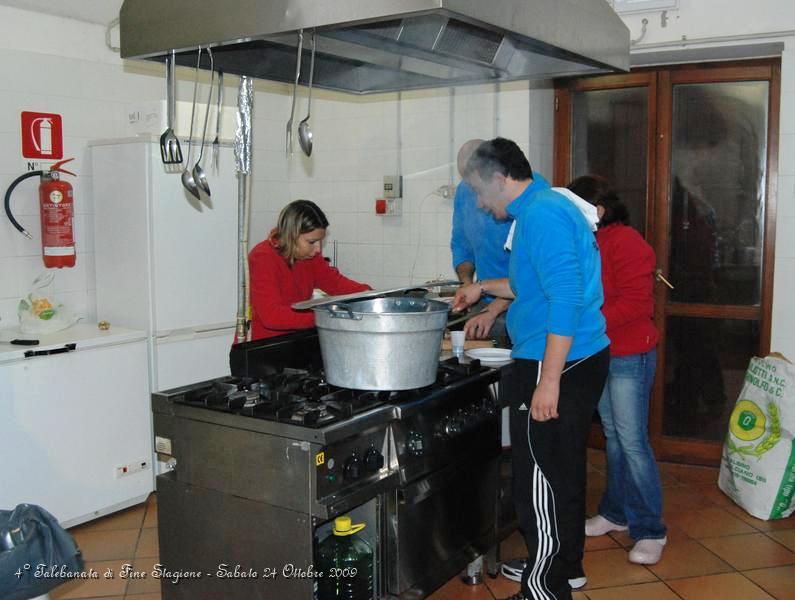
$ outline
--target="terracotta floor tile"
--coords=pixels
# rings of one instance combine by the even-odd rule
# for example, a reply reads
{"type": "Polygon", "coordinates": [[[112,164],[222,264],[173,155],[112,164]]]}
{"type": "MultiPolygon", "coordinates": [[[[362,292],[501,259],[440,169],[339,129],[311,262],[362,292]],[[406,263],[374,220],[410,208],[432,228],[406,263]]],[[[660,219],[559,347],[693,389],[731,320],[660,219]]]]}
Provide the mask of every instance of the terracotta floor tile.
{"type": "Polygon", "coordinates": [[[628,586],[623,586],[594,590],[589,590],[587,593],[589,600],[636,600],[641,598],[644,600],[678,600],[679,596],[662,582],[654,582],[628,586]]]}
{"type": "Polygon", "coordinates": [[[729,497],[720,490],[716,483],[703,483],[701,484],[690,484],[690,487],[706,497],[714,504],[718,506],[731,506],[735,503],[729,497]]]}
{"type": "Polygon", "coordinates": [[[664,581],[671,579],[709,575],[733,571],[731,566],[693,539],[685,541],[672,541],[665,546],[661,561],[657,564],[646,567],[664,581]]]}
{"type": "Polygon", "coordinates": [[[719,507],[691,510],[666,516],[666,521],[680,528],[689,536],[698,539],[748,533],[752,533],[755,531],[751,526],[719,507]]]}
{"type": "Polygon", "coordinates": [[[520,590],[520,583],[512,581],[500,575],[497,578],[493,579],[486,577],[484,581],[496,599],[507,598],[516,593],[520,590]]]}
{"type": "Polygon", "coordinates": [[[586,593],[592,589],[616,586],[637,584],[657,580],[656,576],[644,567],[629,562],[627,552],[622,549],[612,549],[585,553],[583,564],[588,581],[585,589],[586,593]]]}
{"type": "Polygon", "coordinates": [[[147,593],[145,594],[129,594],[124,598],[134,600],[161,600],[162,598],[161,593],[147,593]]]}
{"type": "MultiPolygon", "coordinates": [[[[633,547],[635,543],[635,541],[630,535],[628,531],[624,531],[620,532],[612,532],[606,537],[610,537],[619,545],[624,548],[629,549],[633,547]]],[[[688,540],[692,538],[680,528],[669,523],[665,523],[667,530],[666,535],[668,539],[668,542],[688,540]]]]}
{"type": "Polygon", "coordinates": [[[124,558],[133,556],[140,531],[139,529],[109,530],[87,530],[78,527],[71,531],[76,543],[82,552],[84,560],[93,562],[124,558]]]}
{"type": "Polygon", "coordinates": [[[438,590],[428,597],[428,600],[493,600],[493,597],[485,583],[474,586],[469,586],[465,584],[456,576],[438,590]]]}
{"type": "Polygon", "coordinates": [[[712,467],[705,467],[668,463],[660,463],[659,467],[661,471],[684,483],[717,483],[719,472],[718,468],[712,467]]]}
{"type": "Polygon", "coordinates": [[[601,468],[603,469],[606,465],[606,455],[604,451],[590,448],[587,451],[587,463],[596,468],[601,468]]]}
{"type": "Polygon", "coordinates": [[[519,531],[517,530],[503,541],[500,548],[500,554],[503,561],[514,558],[523,558],[527,556],[527,547],[523,537],[519,531]]]}
{"type": "Polygon", "coordinates": [[[84,572],[89,573],[92,569],[99,577],[95,579],[78,579],[69,581],[49,592],[50,600],[60,600],[124,596],[127,585],[127,581],[119,576],[122,564],[128,561],[122,560],[86,562],[84,572]]]}
{"type": "Polygon", "coordinates": [[[661,483],[663,487],[671,487],[680,486],[683,484],[672,475],[667,472],[660,470],[660,475],[661,483]]]}
{"type": "Polygon", "coordinates": [[[111,530],[140,528],[142,523],[146,507],[145,502],[138,505],[72,528],[69,532],[74,534],[75,531],[90,531],[111,530]]]}
{"type": "Polygon", "coordinates": [[[585,550],[586,552],[590,551],[601,550],[620,547],[620,544],[609,535],[604,535],[602,536],[590,537],[586,536],[585,541],[585,550]]]}
{"type": "Polygon", "coordinates": [[[663,488],[663,515],[665,519],[670,515],[702,508],[711,508],[717,505],[713,501],[700,490],[694,486],[688,485],[679,485],[681,486],[663,488]]]}
{"type": "Polygon", "coordinates": [[[782,544],[791,550],[795,551],[795,530],[783,530],[781,531],[771,531],[767,533],[767,535],[778,542],[782,544]]]}
{"type": "Polygon", "coordinates": [[[758,519],[748,514],[743,508],[733,503],[724,508],[733,515],[736,516],[756,529],[760,531],[775,531],[791,529],[795,529],[795,516],[791,516],[786,519],[772,520],[764,520],[758,519]]]}
{"type": "Polygon", "coordinates": [[[739,573],[724,574],[667,581],[667,585],[685,600],[770,600],[771,596],[751,581],[739,573]]]}
{"type": "Polygon", "coordinates": [[[150,593],[160,593],[160,579],[153,577],[152,573],[153,569],[153,565],[160,561],[156,558],[149,557],[147,558],[135,558],[132,562],[132,571],[137,574],[141,574],[141,578],[130,578],[127,590],[127,595],[132,595],[150,593]]]}
{"type": "Polygon", "coordinates": [[[146,511],[142,527],[146,528],[157,527],[158,507],[156,502],[148,503],[146,511]]]}
{"type": "Polygon", "coordinates": [[[135,552],[135,558],[146,558],[153,557],[159,559],[159,553],[158,532],[157,528],[149,528],[140,530],[140,537],[135,552]]]}
{"type": "Polygon", "coordinates": [[[738,570],[745,570],[781,566],[795,563],[795,553],[771,538],[761,533],[732,536],[700,540],[702,544],[738,570]]]}
{"type": "Polygon", "coordinates": [[[784,566],[771,568],[747,571],[742,572],[744,575],[761,587],[775,598],[779,600],[792,600],[795,596],[795,566],[784,566]]]}

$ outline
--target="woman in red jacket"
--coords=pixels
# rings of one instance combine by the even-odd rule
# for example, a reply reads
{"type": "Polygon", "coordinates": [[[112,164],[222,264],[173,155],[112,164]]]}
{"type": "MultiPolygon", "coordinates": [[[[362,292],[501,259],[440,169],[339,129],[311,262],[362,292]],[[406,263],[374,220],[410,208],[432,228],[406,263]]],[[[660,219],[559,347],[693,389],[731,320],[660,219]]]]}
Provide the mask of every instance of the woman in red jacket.
{"type": "Polygon", "coordinates": [[[568,189],[596,206],[600,220],[596,236],[601,255],[604,302],[602,310],[607,326],[607,334],[611,341],[609,374],[598,408],[606,438],[607,470],[607,486],[599,506],[598,515],[585,521],[586,536],[597,536],[629,529],[629,534],[636,542],[629,554],[629,561],[640,564],[654,564],[659,561],[666,541],[666,529],[662,522],[662,497],[659,473],[648,436],[649,399],[656,368],[656,346],[659,336],[654,324],[653,274],[656,264],[654,251],[637,231],[628,225],[629,212],[602,177],[582,176],[569,183],[568,189]]]}
{"type": "Polygon", "coordinates": [[[252,340],[282,335],[298,330],[312,328],[315,324],[313,311],[297,311],[291,308],[292,304],[310,299],[314,289],[318,288],[331,295],[345,294],[371,289],[367,285],[346,278],[326,262],[321,253],[322,243],[329,223],[324,213],[316,204],[308,200],[297,200],[287,205],[280,213],[277,226],[266,239],[255,246],[249,254],[251,288],[252,322],[252,340]]]}

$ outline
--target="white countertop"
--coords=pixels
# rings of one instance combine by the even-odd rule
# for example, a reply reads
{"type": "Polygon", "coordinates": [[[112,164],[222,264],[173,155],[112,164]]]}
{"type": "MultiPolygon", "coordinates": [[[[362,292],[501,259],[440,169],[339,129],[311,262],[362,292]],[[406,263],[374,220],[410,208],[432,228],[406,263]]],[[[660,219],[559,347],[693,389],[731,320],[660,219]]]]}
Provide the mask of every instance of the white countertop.
{"type": "Polygon", "coordinates": [[[62,331],[46,335],[27,334],[20,332],[18,328],[12,328],[0,329],[0,363],[24,358],[25,352],[29,350],[46,350],[72,343],[76,344],[78,348],[88,348],[111,344],[115,344],[146,339],[146,331],[112,327],[105,331],[100,330],[95,324],[83,324],[79,323],[62,331]],[[16,345],[8,343],[14,339],[39,339],[39,345],[16,345]]]}

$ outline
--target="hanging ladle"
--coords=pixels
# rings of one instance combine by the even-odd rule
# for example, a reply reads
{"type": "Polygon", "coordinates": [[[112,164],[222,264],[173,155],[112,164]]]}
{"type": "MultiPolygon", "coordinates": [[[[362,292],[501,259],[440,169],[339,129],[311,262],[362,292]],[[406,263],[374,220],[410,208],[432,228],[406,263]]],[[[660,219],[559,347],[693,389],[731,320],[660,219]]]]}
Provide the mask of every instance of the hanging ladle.
{"type": "Polygon", "coordinates": [[[286,154],[289,158],[293,154],[292,129],[295,110],[298,84],[300,76],[300,71],[302,54],[303,40],[303,30],[300,30],[298,36],[297,56],[296,63],[295,79],[293,89],[292,106],[290,116],[286,126],[286,154]]]}
{"type": "Polygon", "coordinates": [[[206,49],[210,59],[210,69],[211,77],[210,81],[207,105],[202,134],[200,153],[197,161],[193,169],[193,178],[198,187],[209,197],[211,194],[206,176],[200,164],[202,160],[206,139],[208,119],[210,111],[214,77],[215,74],[213,57],[210,48],[206,49]]]}
{"type": "Polygon", "coordinates": [[[313,31],[311,39],[311,44],[312,48],[311,53],[308,100],[307,115],[300,123],[298,129],[299,143],[302,149],[307,156],[311,156],[313,145],[313,135],[308,122],[310,118],[311,110],[312,89],[315,58],[315,32],[313,31]]]}
{"type": "Polygon", "coordinates": [[[190,159],[192,147],[192,139],[194,118],[197,96],[198,83],[201,54],[201,48],[199,45],[197,60],[197,64],[195,74],[194,88],[190,130],[188,140],[188,150],[185,162],[185,168],[181,175],[182,184],[189,193],[199,200],[200,192],[190,168],[190,159]]]}

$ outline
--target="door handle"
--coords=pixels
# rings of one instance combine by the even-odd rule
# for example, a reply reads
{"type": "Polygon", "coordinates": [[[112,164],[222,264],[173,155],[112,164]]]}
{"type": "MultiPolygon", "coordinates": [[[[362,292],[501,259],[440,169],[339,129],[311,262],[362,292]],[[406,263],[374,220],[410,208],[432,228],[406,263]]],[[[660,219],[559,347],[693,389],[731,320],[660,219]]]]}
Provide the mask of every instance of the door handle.
{"type": "Polygon", "coordinates": [[[660,281],[670,288],[671,290],[675,289],[674,287],[666,278],[662,273],[662,270],[658,268],[655,272],[655,278],[659,281],[660,281]]]}
{"type": "Polygon", "coordinates": [[[70,343],[63,346],[63,347],[45,350],[29,350],[24,353],[24,357],[26,358],[51,355],[65,353],[76,350],[76,343],[70,343]]]}

